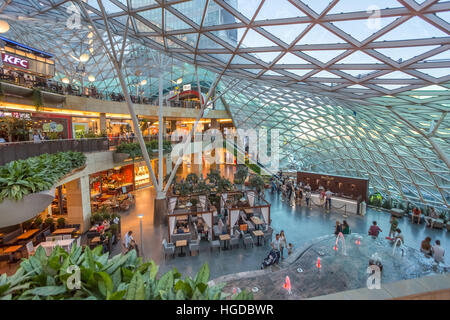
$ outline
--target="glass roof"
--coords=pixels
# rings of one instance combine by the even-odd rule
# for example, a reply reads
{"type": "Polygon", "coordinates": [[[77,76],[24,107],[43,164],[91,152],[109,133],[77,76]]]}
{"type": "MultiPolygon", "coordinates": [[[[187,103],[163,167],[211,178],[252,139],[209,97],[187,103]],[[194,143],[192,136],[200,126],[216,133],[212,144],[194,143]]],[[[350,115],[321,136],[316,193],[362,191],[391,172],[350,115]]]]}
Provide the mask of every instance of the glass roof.
{"type": "MultiPolygon", "coordinates": [[[[170,90],[177,79],[183,77],[183,83],[196,83],[193,64],[198,66],[200,80],[205,91],[217,75],[223,76],[218,88],[223,91],[236,78],[242,81],[223,96],[222,102],[238,127],[259,127],[280,130],[282,140],[280,148],[282,165],[321,172],[368,177],[373,190],[419,202],[448,208],[450,201],[449,145],[450,129],[450,101],[449,97],[450,75],[450,1],[378,0],[165,0],[115,0],[105,1],[85,0],[83,5],[106,41],[106,20],[116,43],[115,50],[119,52],[127,29],[123,69],[130,88],[144,78],[149,80],[145,90],[148,95],[157,94],[158,85],[154,54],[162,51],[170,61],[165,71],[165,89],[170,90]]],[[[12,28],[4,36],[55,54],[57,61],[57,78],[68,77],[75,81],[87,81],[88,74],[96,77],[95,85],[105,90],[121,91],[111,63],[78,5],[70,1],[50,0],[33,1],[15,0],[0,7],[1,19],[7,19],[12,28]],[[88,52],[91,58],[85,65],[85,72],[79,73],[77,57],[88,52]]]]}

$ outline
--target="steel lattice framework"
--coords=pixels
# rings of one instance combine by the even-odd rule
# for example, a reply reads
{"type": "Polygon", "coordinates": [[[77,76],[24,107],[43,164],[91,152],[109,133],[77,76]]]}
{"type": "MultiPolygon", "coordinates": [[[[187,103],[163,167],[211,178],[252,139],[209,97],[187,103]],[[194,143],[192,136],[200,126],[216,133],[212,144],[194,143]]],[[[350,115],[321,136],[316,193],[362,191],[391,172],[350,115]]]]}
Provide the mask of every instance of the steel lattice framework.
{"type": "MultiPolygon", "coordinates": [[[[372,189],[391,196],[448,208],[450,201],[449,145],[450,127],[450,91],[450,1],[428,0],[301,0],[119,0],[101,1],[104,12],[96,0],[82,1],[97,28],[105,31],[105,20],[109,21],[118,52],[123,48],[126,56],[133,57],[144,48],[164,52],[174,60],[172,71],[165,79],[188,78],[193,75],[194,65],[201,67],[200,75],[204,83],[211,83],[216,73],[223,77],[218,88],[223,91],[236,77],[243,80],[221,98],[238,128],[280,129],[282,139],[280,147],[282,164],[320,172],[369,177],[372,189]],[[127,33],[127,41],[123,47],[121,39],[127,33]]],[[[70,55],[79,56],[82,51],[89,50],[93,58],[87,65],[88,73],[96,75],[98,86],[112,91],[119,90],[110,61],[94,39],[90,38],[90,30],[83,16],[81,30],[67,28],[66,24],[78,7],[77,1],[51,0],[31,1],[4,1],[0,9],[3,18],[8,18],[12,27],[10,33],[19,40],[57,54],[60,75],[70,76],[76,68],[70,55]]],[[[129,86],[133,83],[136,61],[130,58],[124,66],[129,86]]],[[[156,93],[157,82],[148,90],[156,93]]]]}

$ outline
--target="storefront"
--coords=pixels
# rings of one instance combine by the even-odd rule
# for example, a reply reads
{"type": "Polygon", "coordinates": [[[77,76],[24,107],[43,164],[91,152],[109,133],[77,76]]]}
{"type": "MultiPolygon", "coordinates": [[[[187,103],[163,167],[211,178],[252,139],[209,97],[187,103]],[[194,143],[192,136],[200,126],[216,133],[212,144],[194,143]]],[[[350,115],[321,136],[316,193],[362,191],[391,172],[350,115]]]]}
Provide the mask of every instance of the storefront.
{"type": "Polygon", "coordinates": [[[146,187],[151,185],[150,175],[147,167],[144,161],[142,161],[134,164],[134,172],[135,176],[134,178],[135,184],[135,188],[137,189],[146,187]]]}
{"type": "Polygon", "coordinates": [[[130,192],[134,190],[134,164],[130,165],[119,167],[105,171],[90,175],[90,189],[91,197],[99,197],[105,194],[110,195],[117,195],[124,194],[130,192]]]}
{"type": "Polygon", "coordinates": [[[100,120],[98,117],[94,118],[80,117],[72,117],[72,133],[73,137],[78,138],[83,138],[88,133],[93,133],[98,134],[100,131],[100,120]]]}

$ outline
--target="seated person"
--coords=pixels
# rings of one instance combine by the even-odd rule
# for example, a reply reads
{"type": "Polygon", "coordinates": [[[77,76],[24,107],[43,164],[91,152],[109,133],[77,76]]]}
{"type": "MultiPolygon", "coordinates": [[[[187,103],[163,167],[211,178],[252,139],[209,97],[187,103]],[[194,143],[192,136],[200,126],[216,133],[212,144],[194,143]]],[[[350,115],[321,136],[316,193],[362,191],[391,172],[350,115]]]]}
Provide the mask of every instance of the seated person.
{"type": "Polygon", "coordinates": [[[351,231],[349,226],[346,220],[344,220],[342,226],[342,233],[345,234],[350,234],[351,231]]]}
{"type": "Polygon", "coordinates": [[[430,209],[430,215],[424,218],[426,223],[427,223],[427,227],[433,227],[434,223],[439,217],[439,216],[436,212],[432,206],[430,209]]]}
{"type": "Polygon", "coordinates": [[[293,244],[291,243],[289,243],[287,248],[288,252],[288,255],[291,255],[293,251],[293,244]]]}
{"type": "Polygon", "coordinates": [[[240,230],[246,232],[248,228],[248,225],[246,224],[240,224],[240,230]]]}
{"type": "Polygon", "coordinates": [[[412,222],[413,224],[416,218],[417,220],[417,224],[421,224],[420,223],[421,210],[416,207],[414,207],[414,209],[412,211],[412,222]]]}
{"type": "Polygon", "coordinates": [[[431,239],[430,237],[426,237],[421,243],[421,246],[420,251],[424,253],[426,255],[430,256],[432,253],[431,239]]]}
{"type": "Polygon", "coordinates": [[[184,230],[182,226],[180,226],[182,225],[178,226],[177,230],[177,234],[183,234],[184,232],[184,230]]]}
{"type": "Polygon", "coordinates": [[[103,224],[99,225],[98,225],[96,229],[97,232],[101,233],[105,228],[103,224]]]}
{"type": "Polygon", "coordinates": [[[379,232],[383,232],[382,231],[379,227],[378,225],[377,227],[377,222],[375,221],[374,220],[372,225],[369,229],[368,234],[375,237],[378,237],[379,232]]]}
{"type": "Polygon", "coordinates": [[[104,228],[104,230],[106,230],[110,228],[110,223],[105,219],[102,224],[104,228]]]}

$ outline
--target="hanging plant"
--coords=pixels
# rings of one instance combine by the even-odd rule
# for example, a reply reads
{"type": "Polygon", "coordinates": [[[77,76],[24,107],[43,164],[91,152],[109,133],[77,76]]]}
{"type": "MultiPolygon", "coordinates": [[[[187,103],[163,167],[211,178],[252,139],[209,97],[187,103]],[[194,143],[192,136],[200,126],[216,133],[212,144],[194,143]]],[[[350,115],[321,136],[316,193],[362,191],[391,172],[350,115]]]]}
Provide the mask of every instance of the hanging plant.
{"type": "Polygon", "coordinates": [[[32,93],[33,101],[34,105],[36,109],[36,111],[39,111],[43,106],[43,101],[42,94],[41,90],[37,89],[33,89],[32,93]]]}

